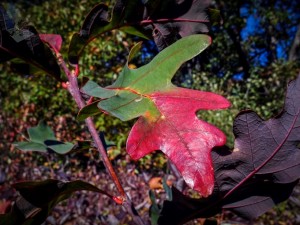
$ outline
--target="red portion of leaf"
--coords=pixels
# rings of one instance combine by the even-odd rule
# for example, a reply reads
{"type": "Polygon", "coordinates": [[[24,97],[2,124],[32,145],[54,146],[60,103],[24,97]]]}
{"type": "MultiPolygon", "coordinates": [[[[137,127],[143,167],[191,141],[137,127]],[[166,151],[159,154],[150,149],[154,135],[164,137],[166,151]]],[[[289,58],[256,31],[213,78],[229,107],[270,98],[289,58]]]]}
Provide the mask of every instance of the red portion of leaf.
{"type": "Polygon", "coordinates": [[[61,35],[53,34],[39,34],[40,39],[44,42],[48,43],[51,47],[52,48],[56,50],[58,52],[60,51],[62,44],[62,39],[61,35]]]}
{"type": "Polygon", "coordinates": [[[65,200],[70,198],[74,192],[83,190],[96,192],[107,196],[113,199],[113,196],[89,183],[79,180],[66,182],[52,179],[41,181],[29,181],[19,182],[12,185],[18,193],[18,197],[9,212],[3,215],[0,214],[0,225],[19,225],[23,224],[32,225],[43,224],[46,219],[56,205],[65,200]]]}
{"type": "Polygon", "coordinates": [[[127,142],[127,150],[133,159],[138,159],[155,150],[162,150],[176,166],[189,186],[198,191],[204,196],[211,194],[214,184],[214,179],[212,163],[210,153],[211,149],[216,146],[224,145],[226,141],[225,135],[218,129],[212,125],[197,118],[195,112],[200,109],[204,110],[219,109],[229,107],[230,103],[223,97],[213,93],[191,90],[180,88],[174,88],[165,92],[158,92],[154,93],[149,96],[155,104],[161,115],[158,119],[153,120],[151,117],[147,117],[147,113],[139,119],[132,129],[127,142]]]}

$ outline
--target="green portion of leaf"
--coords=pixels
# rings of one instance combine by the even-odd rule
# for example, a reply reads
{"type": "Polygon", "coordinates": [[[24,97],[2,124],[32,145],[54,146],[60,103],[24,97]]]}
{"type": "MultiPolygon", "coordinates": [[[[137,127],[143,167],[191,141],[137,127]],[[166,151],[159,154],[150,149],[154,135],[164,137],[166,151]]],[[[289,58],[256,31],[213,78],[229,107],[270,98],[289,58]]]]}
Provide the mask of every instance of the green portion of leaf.
{"type": "MultiPolygon", "coordinates": [[[[82,92],[88,95],[99,98],[104,99],[110,98],[113,102],[113,104],[109,104],[105,101],[98,101],[88,105],[81,109],[78,114],[77,119],[79,120],[83,120],[91,116],[97,115],[101,113],[97,106],[97,105],[101,108],[106,108],[115,112],[116,117],[117,117],[124,121],[129,120],[138,116],[144,113],[149,107],[149,101],[141,96],[141,98],[131,93],[127,93],[129,92],[115,89],[103,88],[96,83],[92,81],[88,80],[85,84],[81,89],[82,92]],[[124,113],[123,117],[124,110],[131,107],[135,107],[134,117],[127,117],[124,113]],[[136,104],[142,100],[144,104],[136,104]],[[135,105],[141,106],[136,109],[135,105]],[[122,97],[119,97],[121,93],[122,97]],[[125,107],[124,109],[124,105],[128,105],[125,107]],[[114,110],[111,108],[117,108],[114,110]],[[121,110],[117,110],[118,107],[121,110]]],[[[139,51],[142,44],[142,42],[137,43],[131,50],[129,54],[127,62],[127,67],[129,63],[139,51]]]]}
{"type": "Polygon", "coordinates": [[[16,147],[21,150],[24,151],[32,151],[47,152],[47,146],[43,145],[45,144],[30,142],[18,142],[14,143],[15,146],[16,147]]]}
{"type": "Polygon", "coordinates": [[[81,89],[82,92],[88,95],[99,98],[103,99],[111,97],[115,95],[116,95],[117,91],[115,90],[108,89],[100,87],[97,83],[94,82],[89,80],[81,89]]]}
{"type": "MultiPolygon", "coordinates": [[[[153,102],[149,97],[148,94],[159,91],[166,91],[173,88],[174,86],[171,82],[171,80],[177,70],[178,70],[182,63],[198,54],[206,48],[210,43],[210,37],[206,35],[193,35],[182,39],[161,52],[148,64],[137,69],[129,69],[128,64],[137,53],[141,47],[141,43],[139,43],[132,48],[128,57],[127,64],[114,84],[105,89],[101,87],[93,81],[88,81],[81,90],[86,94],[103,99],[104,99],[97,104],[99,108],[117,117],[123,121],[130,120],[146,114],[152,118],[157,118],[160,114],[153,102]]],[[[78,115],[78,119],[82,120],[90,116],[99,114],[99,110],[97,111],[93,102],[93,104],[83,108],[78,115]]]]}
{"type": "Polygon", "coordinates": [[[32,151],[47,152],[48,150],[52,150],[59,154],[65,154],[72,150],[74,146],[72,143],[70,143],[66,142],[66,143],[56,140],[54,133],[51,129],[52,128],[48,127],[44,121],[40,121],[38,125],[39,126],[28,128],[27,130],[30,138],[29,142],[17,142],[13,144],[19,149],[23,151],[32,151]]]}
{"type": "MultiPolygon", "coordinates": [[[[148,64],[137,69],[130,69],[127,64],[123,70],[117,80],[108,88],[118,90],[117,95],[111,97],[99,103],[97,107],[115,116],[124,121],[132,119],[143,115],[150,114],[152,118],[157,118],[160,114],[149,96],[149,94],[160,91],[164,91],[165,92],[175,87],[171,82],[171,80],[175,73],[184,62],[192,58],[201,52],[210,44],[211,40],[209,36],[205,35],[191,35],[178,41],[161,52],[148,64]]],[[[129,55],[128,62],[135,55],[140,45],[136,45],[131,51],[129,55]]]]}
{"type": "Polygon", "coordinates": [[[62,201],[71,197],[74,192],[84,190],[96,192],[107,195],[109,197],[113,197],[104,191],[99,189],[93,185],[86,182],[80,180],[68,182],[64,182],[59,180],[54,180],[50,179],[45,181],[23,182],[13,184],[13,187],[18,191],[19,195],[10,213],[4,215],[0,215],[0,225],[38,225],[43,223],[49,214],[55,206],[62,201]]]}
{"type": "Polygon", "coordinates": [[[96,115],[101,114],[101,112],[97,106],[100,101],[96,101],[84,107],[78,112],[77,118],[80,122],[81,121],[91,116],[95,116],[96,115]]]}
{"type": "Polygon", "coordinates": [[[127,67],[125,67],[120,76],[116,81],[111,87],[119,88],[122,87],[126,87],[136,91],[137,92],[143,94],[147,94],[161,90],[165,90],[175,86],[170,82],[175,73],[184,62],[192,58],[197,55],[201,52],[208,47],[211,41],[210,37],[206,35],[192,35],[178,41],[162,51],[148,64],[137,69],[132,70],[127,67]]]}
{"type": "Polygon", "coordinates": [[[145,32],[145,31],[141,29],[137,29],[137,27],[131,26],[125,26],[118,28],[122,31],[132,35],[138,36],[145,39],[149,39],[150,37],[151,36],[146,33],[145,32]]]}
{"type": "Polygon", "coordinates": [[[45,141],[45,142],[49,148],[56,152],[56,153],[61,154],[65,154],[69,152],[73,149],[74,145],[71,143],[65,142],[67,143],[56,141],[45,141]]]}
{"type": "Polygon", "coordinates": [[[135,118],[140,116],[144,114],[148,111],[153,115],[159,115],[159,113],[155,107],[155,105],[146,97],[141,96],[128,91],[119,91],[118,95],[105,100],[99,102],[98,107],[110,113],[123,121],[127,121],[135,118]]]}

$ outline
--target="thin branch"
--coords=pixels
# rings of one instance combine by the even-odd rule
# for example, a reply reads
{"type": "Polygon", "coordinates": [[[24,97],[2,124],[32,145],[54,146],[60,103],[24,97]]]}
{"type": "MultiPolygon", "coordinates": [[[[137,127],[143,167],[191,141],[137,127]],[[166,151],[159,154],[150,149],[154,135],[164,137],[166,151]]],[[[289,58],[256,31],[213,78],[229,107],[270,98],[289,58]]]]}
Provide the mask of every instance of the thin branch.
{"type": "Polygon", "coordinates": [[[297,30],[297,31],[294,38],[293,43],[291,47],[289,52],[288,59],[289,61],[293,61],[299,59],[300,57],[299,58],[300,46],[300,25],[299,23],[297,30]]]}
{"type": "MultiPolygon", "coordinates": [[[[102,142],[95,127],[95,125],[91,117],[90,117],[85,120],[85,122],[96,145],[98,151],[102,158],[103,162],[119,193],[121,198],[123,199],[123,205],[127,211],[132,217],[134,222],[139,225],[144,225],[144,223],[138,214],[133,205],[130,199],[126,194],[115,171],[114,170],[112,165],[108,157],[102,142]]],[[[65,73],[68,79],[67,88],[70,93],[74,99],[79,108],[82,109],[86,104],[81,95],[78,84],[78,79],[77,79],[79,71],[78,66],[72,73],[68,68],[60,53],[56,52],[59,64],[65,73]]]]}
{"type": "MultiPolygon", "coordinates": [[[[119,193],[122,197],[125,197],[125,192],[110,162],[108,158],[104,147],[102,142],[99,137],[93,121],[90,117],[85,120],[85,121],[88,128],[96,145],[97,149],[99,152],[102,158],[103,162],[106,167],[116,186],[119,193]]],[[[79,89],[77,77],[77,73],[71,73],[69,69],[67,68],[66,64],[60,55],[58,55],[59,59],[59,62],[66,75],[68,79],[68,81],[67,86],[68,90],[74,99],[80,110],[81,109],[86,105],[84,101],[81,96],[79,89]]]]}

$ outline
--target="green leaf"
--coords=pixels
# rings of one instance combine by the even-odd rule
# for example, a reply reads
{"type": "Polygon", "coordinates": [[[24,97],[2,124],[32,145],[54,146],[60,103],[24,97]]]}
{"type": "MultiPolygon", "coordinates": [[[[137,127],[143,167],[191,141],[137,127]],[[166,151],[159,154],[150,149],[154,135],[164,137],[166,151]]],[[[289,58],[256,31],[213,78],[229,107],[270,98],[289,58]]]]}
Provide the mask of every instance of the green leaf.
{"type": "Polygon", "coordinates": [[[66,143],[56,140],[54,133],[51,129],[52,128],[48,127],[44,121],[40,121],[38,125],[39,126],[28,128],[27,130],[29,137],[29,142],[19,142],[13,143],[17,148],[23,151],[33,151],[46,152],[50,149],[54,151],[59,154],[65,154],[72,150],[74,146],[72,143],[70,143],[66,142],[66,143]]]}
{"type": "Polygon", "coordinates": [[[87,118],[91,116],[95,116],[96,115],[101,114],[101,112],[97,106],[99,102],[100,101],[96,101],[92,103],[87,105],[81,109],[78,113],[77,118],[80,121],[82,121],[87,118]]]}
{"type": "MultiPolygon", "coordinates": [[[[88,80],[81,89],[81,92],[90,96],[99,98],[104,99],[110,98],[114,96],[118,96],[119,90],[113,89],[109,87],[105,88],[100,87],[98,84],[90,80],[88,80]]],[[[101,113],[98,108],[97,106],[100,101],[96,101],[86,106],[80,110],[77,116],[78,121],[79,120],[83,120],[90,116],[94,116],[99,114],[101,113]]],[[[117,106],[122,105],[128,101],[129,103],[133,100],[132,97],[136,99],[136,95],[131,95],[133,94],[129,93],[128,96],[123,95],[121,98],[116,98],[115,100],[116,102],[110,105],[115,105],[115,107],[119,107],[117,106]]],[[[129,64],[129,63],[139,51],[141,47],[142,43],[143,42],[139,42],[132,48],[129,54],[127,62],[127,68],[129,64]]],[[[128,118],[125,112],[125,115],[123,110],[127,110],[125,108],[121,108],[119,112],[116,115],[116,117],[121,118],[125,121],[125,120],[129,120],[133,118],[132,116],[128,118]]],[[[139,103],[135,104],[135,102],[139,102],[139,98],[134,100],[136,101],[131,103],[140,106],[136,110],[136,114],[140,115],[140,111],[144,111],[144,107],[147,107],[139,103]]],[[[130,104],[126,107],[132,107],[132,105],[130,104]]]]}
{"type": "Polygon", "coordinates": [[[62,201],[67,199],[71,197],[74,192],[84,190],[96,192],[107,195],[108,197],[112,198],[112,196],[106,192],[99,189],[95,186],[86,182],[79,180],[68,182],[57,180],[50,179],[43,181],[33,181],[16,183],[12,185],[18,192],[18,197],[15,202],[11,210],[11,212],[0,216],[0,225],[38,225],[42,224],[55,206],[62,201]]]}
{"type": "Polygon", "coordinates": [[[98,103],[98,107],[103,110],[108,112],[112,115],[122,120],[123,121],[127,121],[138,117],[145,113],[146,111],[150,111],[153,116],[159,114],[159,113],[155,107],[149,99],[130,92],[128,91],[120,91],[119,94],[107,100],[101,101],[98,103]]]}
{"type": "Polygon", "coordinates": [[[96,83],[90,80],[81,88],[81,90],[82,92],[88,95],[99,98],[103,99],[111,97],[115,95],[116,95],[117,91],[115,90],[103,88],[101,87],[96,83]]]}

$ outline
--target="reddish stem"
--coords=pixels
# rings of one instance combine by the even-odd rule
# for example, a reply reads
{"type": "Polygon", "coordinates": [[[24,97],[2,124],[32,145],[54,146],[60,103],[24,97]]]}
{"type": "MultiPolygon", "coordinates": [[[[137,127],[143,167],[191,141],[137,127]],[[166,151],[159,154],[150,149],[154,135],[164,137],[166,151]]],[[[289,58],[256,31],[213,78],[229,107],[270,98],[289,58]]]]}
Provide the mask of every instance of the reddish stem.
{"type": "MultiPolygon", "coordinates": [[[[114,170],[111,163],[107,156],[106,151],[95,127],[94,123],[91,117],[90,117],[85,120],[85,121],[90,133],[91,133],[93,139],[102,158],[104,165],[105,165],[117,188],[117,189],[121,196],[125,197],[125,192],[119,180],[117,175],[114,170]]],[[[86,105],[84,101],[81,96],[78,85],[77,76],[77,74],[70,73],[70,72],[63,61],[61,65],[64,70],[65,71],[69,81],[68,85],[68,89],[70,93],[74,99],[80,109],[82,109],[86,105]]]]}
{"type": "Polygon", "coordinates": [[[143,20],[138,23],[141,25],[156,23],[160,23],[177,22],[186,22],[203,23],[207,23],[210,21],[206,20],[197,20],[181,18],[176,18],[172,19],[168,18],[165,18],[161,19],[153,20],[151,19],[147,20],[143,20]]]}
{"type": "MultiPolygon", "coordinates": [[[[123,204],[122,204],[131,215],[135,223],[139,225],[144,225],[144,223],[134,208],[132,202],[126,194],[119,180],[118,176],[114,170],[112,165],[109,159],[108,159],[106,151],[96,129],[93,121],[91,117],[85,119],[86,124],[93,139],[96,145],[98,151],[102,158],[104,164],[118,191],[120,195],[120,198],[124,199],[123,204]]],[[[56,52],[59,63],[61,67],[65,73],[68,79],[67,88],[70,93],[74,99],[79,108],[82,109],[86,104],[81,95],[78,84],[78,79],[77,79],[79,71],[78,65],[72,74],[61,56],[58,52],[56,52]]]]}

